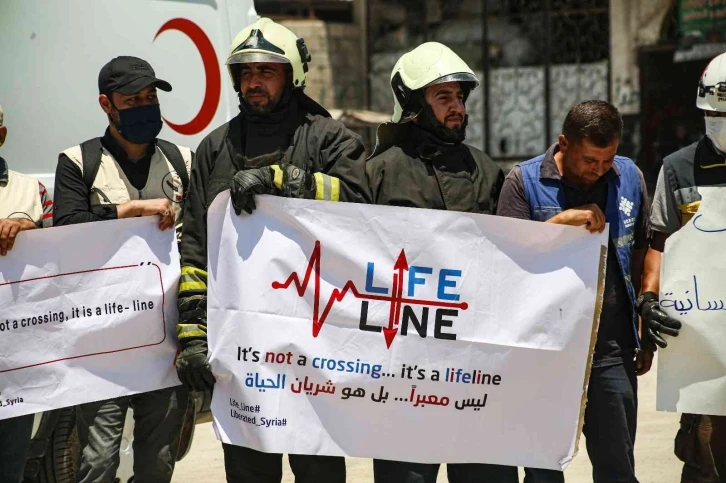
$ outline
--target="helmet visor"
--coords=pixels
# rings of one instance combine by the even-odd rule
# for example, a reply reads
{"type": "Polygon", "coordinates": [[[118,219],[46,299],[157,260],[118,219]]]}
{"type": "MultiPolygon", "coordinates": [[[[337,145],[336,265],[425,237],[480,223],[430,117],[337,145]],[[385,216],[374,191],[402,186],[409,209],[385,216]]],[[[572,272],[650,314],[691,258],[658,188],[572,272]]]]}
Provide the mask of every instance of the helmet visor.
{"type": "Polygon", "coordinates": [[[279,63],[288,64],[290,63],[288,59],[280,55],[263,52],[244,51],[233,54],[229,57],[226,63],[226,65],[252,63],[279,63]]]}
{"type": "Polygon", "coordinates": [[[439,78],[431,82],[424,87],[428,87],[433,85],[445,83],[450,82],[468,82],[473,83],[473,88],[479,87],[479,82],[476,76],[470,73],[466,72],[462,72],[460,73],[455,73],[446,75],[439,78]]]}

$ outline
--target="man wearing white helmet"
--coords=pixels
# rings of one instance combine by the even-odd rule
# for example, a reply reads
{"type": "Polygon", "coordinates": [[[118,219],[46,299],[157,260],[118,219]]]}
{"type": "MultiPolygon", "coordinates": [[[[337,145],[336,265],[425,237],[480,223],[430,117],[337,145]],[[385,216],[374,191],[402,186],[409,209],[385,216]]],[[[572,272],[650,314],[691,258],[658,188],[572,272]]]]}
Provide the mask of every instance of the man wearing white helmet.
{"type": "MultiPolygon", "coordinates": [[[[6,161],[0,156],[0,256],[6,256],[15,244],[17,235],[22,231],[51,226],[53,205],[46,189],[38,180],[10,170],[6,161]]],[[[0,420],[0,483],[17,483],[22,480],[27,456],[30,446],[33,423],[33,414],[0,420]]],[[[0,106],[0,147],[4,144],[7,137],[8,130],[4,123],[4,113],[0,106]]]]}
{"type": "MultiPolygon", "coordinates": [[[[254,194],[261,194],[336,201],[367,202],[368,198],[365,187],[365,151],[360,137],[332,119],[326,110],[303,93],[310,56],[304,41],[286,28],[263,17],[240,32],[234,40],[226,63],[234,88],[239,93],[240,114],[208,135],[199,146],[196,165],[191,174],[190,192],[186,200],[183,231],[181,241],[181,271],[178,333],[181,350],[176,363],[180,380],[188,387],[197,391],[212,390],[215,381],[207,360],[206,310],[207,270],[206,209],[220,192],[230,189],[232,203],[238,215],[243,211],[250,213],[255,209],[254,194]]],[[[280,454],[269,454],[238,446],[224,445],[227,482],[264,483],[280,483],[282,476],[282,459],[280,454]]],[[[345,462],[341,457],[290,455],[290,464],[298,483],[341,483],[345,481],[345,462]]]]}
{"type": "MultiPolygon", "coordinates": [[[[661,262],[661,256],[667,239],[689,221],[697,211],[701,201],[698,186],[726,185],[726,54],[721,54],[711,61],[701,76],[697,91],[696,106],[704,112],[706,134],[701,140],[666,157],[661,168],[653,201],[651,220],[653,235],[645,262],[642,293],[638,300],[638,309],[652,341],[663,349],[668,345],[662,334],[676,337],[681,326],[680,322],[668,316],[661,310],[658,299],[661,262]]],[[[684,463],[681,479],[682,483],[703,483],[726,482],[726,416],[683,414],[681,418],[681,426],[675,441],[675,453],[684,463]]]]}
{"type": "MultiPolygon", "coordinates": [[[[463,144],[467,119],[465,102],[470,92],[479,85],[479,81],[465,62],[446,46],[435,42],[427,42],[401,57],[394,67],[391,76],[394,104],[392,121],[379,126],[376,150],[366,166],[366,173],[373,202],[379,204],[478,213],[495,213],[499,188],[503,181],[503,172],[481,150],[463,144]]],[[[435,483],[440,465],[374,460],[374,477],[376,483],[435,483]]],[[[517,468],[479,464],[450,464],[446,466],[450,483],[496,482],[500,483],[517,482],[517,468]]]]}

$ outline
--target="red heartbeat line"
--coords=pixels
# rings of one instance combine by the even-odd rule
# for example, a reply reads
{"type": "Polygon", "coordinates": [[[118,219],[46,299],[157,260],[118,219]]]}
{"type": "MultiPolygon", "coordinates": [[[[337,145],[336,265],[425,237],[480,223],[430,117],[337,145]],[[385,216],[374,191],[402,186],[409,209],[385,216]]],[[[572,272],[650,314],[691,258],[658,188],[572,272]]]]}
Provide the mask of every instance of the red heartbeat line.
{"type": "Polygon", "coordinates": [[[366,293],[361,293],[352,281],[348,280],[341,289],[335,288],[320,314],[320,288],[321,248],[320,242],[316,241],[315,246],[311,255],[302,282],[297,272],[292,272],[285,282],[273,281],[272,289],[286,289],[294,284],[299,297],[303,297],[310,283],[311,277],[314,271],[313,337],[317,337],[335,303],[342,301],[349,292],[357,299],[390,302],[390,310],[388,327],[383,329],[387,347],[390,348],[398,329],[393,327],[399,325],[402,304],[452,308],[466,310],[468,306],[467,302],[455,303],[403,297],[403,272],[410,269],[403,248],[394,266],[393,285],[390,296],[386,295],[374,295],[366,293]]]}

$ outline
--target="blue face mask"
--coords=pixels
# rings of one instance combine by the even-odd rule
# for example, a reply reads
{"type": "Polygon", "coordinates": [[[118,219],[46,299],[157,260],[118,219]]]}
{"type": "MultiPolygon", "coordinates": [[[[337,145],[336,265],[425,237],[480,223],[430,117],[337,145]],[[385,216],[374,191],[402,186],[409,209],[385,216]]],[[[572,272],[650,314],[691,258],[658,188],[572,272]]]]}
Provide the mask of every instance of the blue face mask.
{"type": "Polygon", "coordinates": [[[152,142],[158,135],[163,125],[159,104],[149,104],[141,106],[118,110],[119,118],[119,122],[117,128],[122,137],[131,143],[138,144],[146,144],[152,142]]]}

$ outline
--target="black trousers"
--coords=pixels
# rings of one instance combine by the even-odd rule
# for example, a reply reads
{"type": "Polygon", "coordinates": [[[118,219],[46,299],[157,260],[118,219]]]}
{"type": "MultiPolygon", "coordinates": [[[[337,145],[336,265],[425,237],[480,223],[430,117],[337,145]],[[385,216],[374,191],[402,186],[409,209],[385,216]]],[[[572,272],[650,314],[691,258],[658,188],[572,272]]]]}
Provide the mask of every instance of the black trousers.
{"type": "Polygon", "coordinates": [[[31,439],[34,416],[32,414],[6,419],[0,421],[0,483],[19,483],[22,479],[31,439]]]}
{"type": "MultiPolygon", "coordinates": [[[[437,476],[440,464],[426,464],[402,462],[373,459],[374,483],[436,483],[437,476]]],[[[447,464],[447,475],[449,483],[518,483],[517,469],[513,467],[483,464],[447,464]]]]}
{"type": "MultiPolygon", "coordinates": [[[[227,483],[280,483],[282,479],[282,454],[264,453],[248,448],[233,445],[223,444],[226,478],[227,483]]],[[[290,466],[295,476],[295,483],[345,483],[346,477],[345,461],[343,457],[298,455],[289,454],[289,460],[290,466]]]]}
{"type": "MultiPolygon", "coordinates": [[[[634,467],[634,449],[637,421],[637,378],[633,359],[629,356],[624,356],[624,364],[593,368],[591,373],[583,432],[585,434],[587,451],[593,467],[593,483],[638,483],[634,467]]],[[[553,483],[564,482],[564,475],[560,472],[535,469],[526,469],[525,483],[553,483]]]]}

